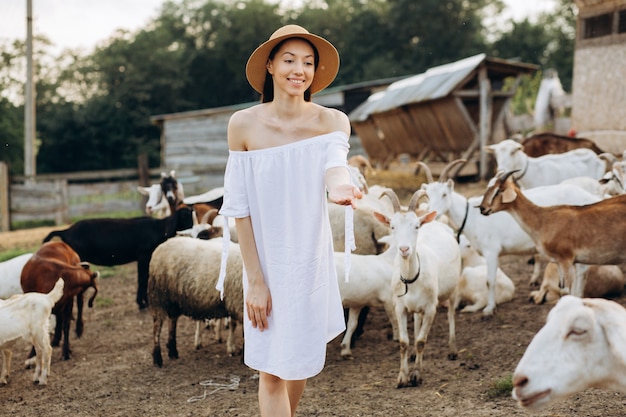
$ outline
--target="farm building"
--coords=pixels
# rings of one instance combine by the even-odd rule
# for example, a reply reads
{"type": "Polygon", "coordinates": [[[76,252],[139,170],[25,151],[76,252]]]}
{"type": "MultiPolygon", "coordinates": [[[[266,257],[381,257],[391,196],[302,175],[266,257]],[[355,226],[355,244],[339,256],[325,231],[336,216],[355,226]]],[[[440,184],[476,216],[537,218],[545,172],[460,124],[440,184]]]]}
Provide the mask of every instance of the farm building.
{"type": "MultiPolygon", "coordinates": [[[[236,111],[258,103],[253,102],[230,106],[154,116],[150,120],[161,128],[161,164],[165,171],[175,170],[180,182],[184,184],[186,195],[192,195],[223,185],[223,174],[228,156],[227,135],[227,125],[231,115],[236,111]]],[[[324,106],[336,108],[348,113],[364,101],[372,94],[384,89],[399,78],[385,79],[339,87],[329,88],[313,96],[313,101],[324,106]]],[[[350,154],[363,154],[359,138],[354,136],[350,139],[351,147],[350,154]]]]}
{"type": "Polygon", "coordinates": [[[483,179],[487,171],[487,159],[483,149],[485,145],[504,139],[503,120],[507,108],[523,75],[533,73],[538,69],[535,65],[488,57],[484,54],[478,54],[455,62],[431,68],[424,73],[408,77],[391,84],[386,90],[372,95],[362,104],[349,114],[352,126],[361,140],[361,144],[373,163],[385,167],[402,155],[418,160],[426,160],[434,171],[450,161],[459,158],[467,159],[467,163],[457,171],[464,175],[480,174],[483,179]]]}
{"type": "Polygon", "coordinates": [[[575,0],[578,10],[577,31],[574,58],[571,126],[579,136],[594,140],[603,149],[621,155],[626,148],[626,90],[624,82],[626,73],[626,0],[575,0]]]}

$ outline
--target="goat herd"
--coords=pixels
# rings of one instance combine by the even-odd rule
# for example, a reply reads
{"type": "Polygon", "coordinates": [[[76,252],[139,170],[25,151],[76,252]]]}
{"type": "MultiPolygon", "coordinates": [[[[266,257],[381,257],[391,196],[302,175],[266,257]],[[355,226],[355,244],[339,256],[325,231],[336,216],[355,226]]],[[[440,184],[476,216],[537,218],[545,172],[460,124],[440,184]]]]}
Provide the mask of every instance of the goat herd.
{"type": "MultiPolygon", "coordinates": [[[[542,286],[530,295],[536,303],[559,300],[548,316],[545,326],[535,335],[513,374],[513,396],[523,408],[539,409],[592,386],[626,393],[626,309],[604,297],[621,294],[626,280],[619,266],[626,262],[626,160],[601,151],[590,141],[558,137],[550,141],[541,135],[521,141],[508,139],[486,148],[494,155],[499,169],[482,196],[468,198],[456,191],[451,172],[465,160],[451,161],[435,182],[427,163],[417,163],[427,180],[404,207],[392,188],[366,183],[370,163],[360,155],[349,159],[352,178],[365,194],[353,213],[356,250],[345,256],[345,208],[329,204],[336,259],[338,283],[347,316],[347,329],[341,342],[341,357],[352,358],[351,341],[368,307],[384,307],[400,349],[400,367],[396,387],[416,386],[422,382],[424,349],[438,307],[447,307],[449,360],[457,357],[455,313],[481,312],[485,319],[493,316],[497,306],[512,300],[516,287],[498,265],[501,255],[534,256],[536,266],[530,281],[542,286]],[[408,320],[414,321],[414,343],[409,342],[408,320]]],[[[99,273],[91,271],[89,263],[108,266],[137,262],[137,306],[151,311],[153,319],[153,364],[164,366],[159,339],[164,320],[169,321],[168,358],[177,358],[176,321],[182,315],[197,321],[197,333],[205,320],[215,320],[219,326],[228,323],[227,353],[233,355],[242,349],[235,344],[234,330],[243,317],[242,264],[235,228],[218,214],[224,190],[220,188],[186,198],[174,171],[162,174],[161,183],[137,189],[148,197],[146,216],[129,219],[91,219],[79,221],[66,229],[49,233],[38,250],[0,263],[0,347],[3,357],[0,384],[8,383],[14,343],[22,337],[34,346],[26,364],[35,364],[34,383],[46,385],[53,347],[62,343],[62,359],[70,359],[69,334],[76,299],[76,335],[82,335],[83,298],[93,288],[88,304],[93,306],[99,273]],[[223,250],[222,234],[230,239],[223,300],[216,289],[223,250]],[[51,343],[49,335],[51,312],[56,320],[51,343]]]]}

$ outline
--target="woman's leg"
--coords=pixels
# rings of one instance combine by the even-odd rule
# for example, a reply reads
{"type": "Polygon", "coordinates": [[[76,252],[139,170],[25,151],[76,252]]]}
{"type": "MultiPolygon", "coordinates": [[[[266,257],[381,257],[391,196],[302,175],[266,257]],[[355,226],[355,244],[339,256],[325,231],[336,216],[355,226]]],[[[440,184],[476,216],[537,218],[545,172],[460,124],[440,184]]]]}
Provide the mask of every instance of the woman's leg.
{"type": "Polygon", "coordinates": [[[259,385],[259,404],[262,417],[291,417],[295,416],[295,411],[302,395],[306,384],[306,380],[290,381],[286,381],[276,376],[264,372],[260,372],[259,385]]]}

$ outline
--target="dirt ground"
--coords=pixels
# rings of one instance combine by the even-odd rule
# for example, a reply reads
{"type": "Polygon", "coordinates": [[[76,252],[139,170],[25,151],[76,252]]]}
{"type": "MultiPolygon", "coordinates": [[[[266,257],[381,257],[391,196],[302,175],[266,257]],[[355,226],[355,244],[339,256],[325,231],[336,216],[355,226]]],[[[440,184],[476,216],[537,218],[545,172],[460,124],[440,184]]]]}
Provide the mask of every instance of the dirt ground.
{"type": "MultiPolygon", "coordinates": [[[[225,344],[216,342],[207,330],[203,335],[203,347],[196,351],[193,345],[194,323],[185,317],[179,319],[178,334],[179,359],[171,360],[165,355],[163,368],[152,365],[152,320],[149,312],[139,311],[135,303],[136,269],[135,263],[113,268],[93,267],[103,272],[96,304],[93,309],[86,309],[85,331],[81,339],[71,338],[72,358],[62,362],[59,348],[54,349],[50,377],[46,387],[32,385],[33,370],[26,370],[22,365],[28,351],[28,346],[14,352],[12,376],[8,385],[0,388],[0,414],[28,417],[83,416],[258,416],[256,374],[242,364],[242,356],[228,357],[225,344]]],[[[528,282],[532,269],[525,258],[504,256],[500,266],[516,283],[516,295],[513,301],[499,307],[493,319],[484,321],[480,313],[457,315],[457,340],[460,351],[458,361],[447,360],[447,324],[445,312],[438,313],[426,347],[423,383],[420,387],[396,389],[396,380],[399,364],[398,343],[387,339],[390,327],[382,309],[372,309],[362,335],[353,349],[354,360],[343,360],[340,355],[340,336],[328,345],[326,366],[322,373],[309,380],[298,413],[299,417],[416,416],[624,416],[626,409],[626,396],[606,391],[588,390],[542,412],[533,414],[520,409],[508,394],[493,395],[494,386],[510,376],[530,340],[543,324],[550,305],[537,306],[528,302],[528,282]]],[[[51,228],[41,228],[0,234],[0,252],[10,248],[36,246],[51,228]]],[[[162,347],[166,353],[164,329],[162,347]]]]}

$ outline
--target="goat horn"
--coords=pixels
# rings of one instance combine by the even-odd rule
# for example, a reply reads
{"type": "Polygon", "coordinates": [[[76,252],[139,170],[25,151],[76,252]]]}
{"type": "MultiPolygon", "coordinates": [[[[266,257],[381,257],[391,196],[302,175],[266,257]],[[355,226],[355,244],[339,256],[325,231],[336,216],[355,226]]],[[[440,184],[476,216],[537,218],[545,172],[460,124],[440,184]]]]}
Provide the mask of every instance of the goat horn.
{"type": "Polygon", "coordinates": [[[447,165],[444,168],[441,173],[439,177],[439,182],[443,182],[447,180],[448,178],[448,172],[454,167],[459,164],[465,163],[468,161],[465,159],[458,159],[451,162],[447,165]]]}
{"type": "Polygon", "coordinates": [[[434,182],[432,174],[432,172],[428,166],[424,162],[420,161],[417,162],[418,167],[418,171],[415,173],[419,172],[420,167],[422,169],[423,169],[427,179],[428,183],[430,183],[434,182]]]}
{"type": "Polygon", "coordinates": [[[501,171],[498,178],[501,183],[503,183],[513,174],[520,171],[519,170],[519,169],[515,170],[512,170],[507,172],[501,171]]]}
{"type": "Polygon", "coordinates": [[[410,211],[414,211],[417,207],[419,201],[422,197],[427,196],[426,192],[425,191],[420,189],[415,192],[412,196],[409,203],[408,210],[410,211]]]}
{"type": "Polygon", "coordinates": [[[401,211],[401,207],[399,199],[397,195],[394,191],[390,190],[384,190],[379,198],[379,199],[383,197],[383,196],[387,196],[390,199],[394,209],[394,212],[398,212],[401,211]]]}

